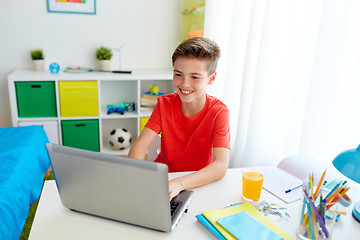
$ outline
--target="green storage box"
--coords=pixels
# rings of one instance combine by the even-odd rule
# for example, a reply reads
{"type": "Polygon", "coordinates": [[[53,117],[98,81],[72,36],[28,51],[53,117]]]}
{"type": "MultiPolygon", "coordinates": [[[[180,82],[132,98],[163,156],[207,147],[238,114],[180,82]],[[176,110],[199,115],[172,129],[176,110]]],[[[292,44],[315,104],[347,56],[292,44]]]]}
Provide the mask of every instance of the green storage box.
{"type": "Polygon", "coordinates": [[[100,152],[99,143],[99,125],[98,120],[94,119],[90,120],[65,120],[61,121],[62,133],[63,145],[71,147],[100,152]]]}
{"type": "Polygon", "coordinates": [[[57,117],[56,105],[55,82],[53,81],[19,81],[15,82],[17,102],[18,108],[18,116],[23,118],[32,117],[57,117]]]}

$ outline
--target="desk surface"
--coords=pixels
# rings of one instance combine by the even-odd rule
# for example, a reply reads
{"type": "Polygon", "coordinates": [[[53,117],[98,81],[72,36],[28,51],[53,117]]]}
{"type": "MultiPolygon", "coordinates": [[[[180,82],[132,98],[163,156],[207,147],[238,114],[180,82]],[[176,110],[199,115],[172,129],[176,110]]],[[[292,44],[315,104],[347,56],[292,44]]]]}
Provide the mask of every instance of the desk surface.
{"type": "MultiPolygon", "coordinates": [[[[43,190],[30,234],[29,239],[124,239],[185,239],[191,237],[191,239],[217,239],[210,232],[197,222],[195,216],[205,210],[221,208],[239,202],[241,198],[242,179],[241,174],[241,169],[229,169],[225,177],[218,181],[205,186],[193,189],[195,193],[188,211],[180,221],[174,231],[167,233],[157,231],[119,222],[72,211],[62,206],[56,186],[55,181],[46,181],[43,190]]],[[[333,239],[354,239],[355,236],[360,236],[360,224],[354,220],[351,214],[352,209],[355,202],[360,200],[359,190],[354,187],[348,191],[354,203],[347,208],[348,213],[346,216],[342,216],[334,228],[333,233],[333,239]]],[[[272,220],[281,228],[296,240],[296,228],[298,220],[300,201],[287,204],[263,189],[261,196],[261,200],[265,200],[269,203],[275,203],[288,208],[287,211],[291,216],[290,222],[284,219],[278,222],[274,215],[269,217],[272,220]]],[[[168,175],[170,179],[186,174],[187,173],[177,173],[168,175]]]]}

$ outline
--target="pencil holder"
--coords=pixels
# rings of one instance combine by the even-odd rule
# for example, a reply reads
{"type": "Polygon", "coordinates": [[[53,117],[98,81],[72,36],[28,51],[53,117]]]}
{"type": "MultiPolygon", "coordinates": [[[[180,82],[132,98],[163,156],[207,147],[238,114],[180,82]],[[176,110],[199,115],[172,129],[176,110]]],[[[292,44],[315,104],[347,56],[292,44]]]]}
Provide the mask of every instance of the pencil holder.
{"type": "Polygon", "coordinates": [[[332,207],[335,204],[327,203],[324,201],[319,201],[319,199],[314,200],[310,197],[304,195],[302,202],[300,206],[300,217],[298,225],[297,234],[301,239],[320,239],[318,240],[327,239],[327,240],[331,239],[332,232],[337,214],[336,206],[332,207]]]}

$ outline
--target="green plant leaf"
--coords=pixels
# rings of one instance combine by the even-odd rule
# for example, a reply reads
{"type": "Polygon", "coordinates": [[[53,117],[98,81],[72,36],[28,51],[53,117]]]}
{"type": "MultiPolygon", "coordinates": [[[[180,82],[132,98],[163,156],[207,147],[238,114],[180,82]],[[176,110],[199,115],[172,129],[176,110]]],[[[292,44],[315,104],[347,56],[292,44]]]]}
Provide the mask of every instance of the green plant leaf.
{"type": "Polygon", "coordinates": [[[96,59],[99,60],[109,60],[111,59],[113,54],[112,55],[112,50],[106,47],[103,47],[103,46],[98,49],[97,50],[96,55],[96,59]]]}
{"type": "Polygon", "coordinates": [[[43,60],[44,58],[42,49],[34,49],[36,50],[31,50],[30,53],[33,61],[34,60],[43,60]]]}

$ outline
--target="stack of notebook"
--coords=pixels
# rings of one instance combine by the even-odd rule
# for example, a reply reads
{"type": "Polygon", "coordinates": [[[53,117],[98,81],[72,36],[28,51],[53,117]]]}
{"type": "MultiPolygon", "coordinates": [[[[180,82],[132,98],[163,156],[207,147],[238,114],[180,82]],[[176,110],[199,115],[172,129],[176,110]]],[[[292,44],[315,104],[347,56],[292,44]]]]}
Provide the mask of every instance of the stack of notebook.
{"type": "Polygon", "coordinates": [[[202,214],[196,215],[197,220],[220,240],[234,240],[238,239],[240,240],[244,239],[249,240],[255,239],[257,240],[261,239],[265,240],[292,239],[289,235],[282,230],[274,223],[263,215],[254,207],[248,203],[244,203],[225,208],[205,211],[202,211],[202,214]]]}
{"type": "Polygon", "coordinates": [[[148,92],[143,93],[141,97],[141,107],[147,107],[151,108],[155,107],[155,106],[157,102],[157,98],[162,95],[167,94],[165,93],[160,93],[160,92],[157,94],[151,94],[148,90],[148,92]]]}

